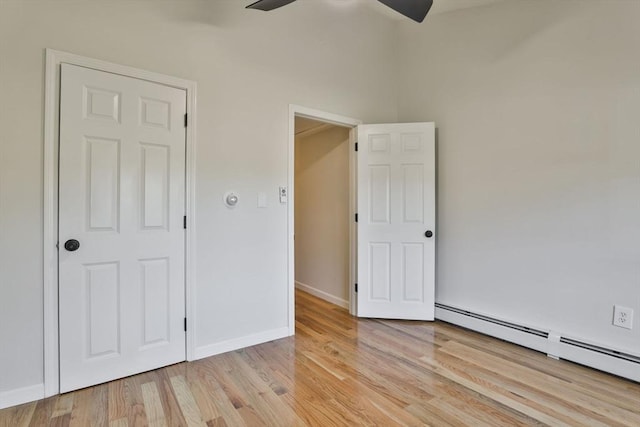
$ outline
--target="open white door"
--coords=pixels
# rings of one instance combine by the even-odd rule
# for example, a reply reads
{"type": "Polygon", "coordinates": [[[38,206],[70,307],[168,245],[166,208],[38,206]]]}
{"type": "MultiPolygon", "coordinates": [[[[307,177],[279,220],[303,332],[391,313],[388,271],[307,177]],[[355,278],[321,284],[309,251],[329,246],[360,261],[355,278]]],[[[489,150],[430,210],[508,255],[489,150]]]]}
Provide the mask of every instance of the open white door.
{"type": "Polygon", "coordinates": [[[411,123],[407,124],[379,124],[358,126],[357,176],[358,236],[358,316],[397,319],[434,320],[435,281],[435,123],[411,123]]]}
{"type": "Polygon", "coordinates": [[[65,392],[156,368],[185,360],[185,280],[184,276],[185,244],[183,217],[185,210],[185,127],[186,91],[137,79],[62,63],[61,75],[59,197],[59,293],[60,391],[65,392]]]}

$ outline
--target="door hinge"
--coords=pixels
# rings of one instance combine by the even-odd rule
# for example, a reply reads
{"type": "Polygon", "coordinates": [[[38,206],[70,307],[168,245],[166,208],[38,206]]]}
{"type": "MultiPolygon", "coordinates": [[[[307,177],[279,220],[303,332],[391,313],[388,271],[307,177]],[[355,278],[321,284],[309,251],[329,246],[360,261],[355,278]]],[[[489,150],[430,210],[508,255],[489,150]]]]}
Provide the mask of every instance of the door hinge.
{"type": "Polygon", "coordinates": [[[358,213],[355,213],[355,221],[357,224],[358,220],[358,213]]]}
{"type": "Polygon", "coordinates": [[[358,142],[355,142],[355,150],[357,153],[358,149],[358,142]]]}
{"type": "Polygon", "coordinates": [[[354,288],[355,286],[355,293],[359,292],[358,291],[358,285],[356,282],[354,288]]]}
{"type": "Polygon", "coordinates": [[[185,316],[184,321],[184,330],[186,333],[187,329],[187,319],[185,316]]]}
{"type": "Polygon", "coordinates": [[[187,127],[188,125],[188,115],[189,114],[185,113],[184,118],[184,127],[187,127]]]}
{"type": "Polygon", "coordinates": [[[183,217],[183,228],[186,229],[187,229],[187,219],[186,215],[184,216],[183,217]]]}

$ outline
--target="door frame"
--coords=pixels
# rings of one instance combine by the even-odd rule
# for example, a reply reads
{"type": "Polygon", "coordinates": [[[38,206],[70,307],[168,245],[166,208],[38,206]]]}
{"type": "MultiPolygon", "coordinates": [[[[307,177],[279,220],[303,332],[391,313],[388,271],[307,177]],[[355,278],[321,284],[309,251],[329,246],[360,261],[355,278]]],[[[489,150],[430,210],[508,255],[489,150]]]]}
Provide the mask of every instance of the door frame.
{"type": "Polygon", "coordinates": [[[354,287],[356,280],[357,243],[356,226],[354,219],[356,211],[356,153],[354,147],[357,136],[357,126],[363,124],[361,120],[293,104],[289,104],[288,153],[288,199],[287,214],[288,286],[288,300],[289,334],[295,335],[295,244],[294,240],[295,220],[294,180],[295,172],[295,117],[302,117],[340,126],[350,128],[349,141],[349,256],[349,311],[351,315],[357,316],[357,300],[354,287]]]}
{"type": "Polygon", "coordinates": [[[59,393],[59,338],[58,317],[59,311],[58,288],[58,185],[60,85],[60,64],[65,63],[147,81],[185,90],[187,103],[186,109],[189,119],[186,131],[185,198],[185,213],[188,225],[185,237],[185,314],[189,326],[186,333],[186,360],[193,360],[195,353],[195,282],[196,223],[195,218],[196,158],[196,99],[197,83],[192,81],[51,49],[45,49],[44,141],[43,173],[44,183],[43,206],[44,217],[43,230],[43,264],[44,392],[45,398],[59,393]]]}

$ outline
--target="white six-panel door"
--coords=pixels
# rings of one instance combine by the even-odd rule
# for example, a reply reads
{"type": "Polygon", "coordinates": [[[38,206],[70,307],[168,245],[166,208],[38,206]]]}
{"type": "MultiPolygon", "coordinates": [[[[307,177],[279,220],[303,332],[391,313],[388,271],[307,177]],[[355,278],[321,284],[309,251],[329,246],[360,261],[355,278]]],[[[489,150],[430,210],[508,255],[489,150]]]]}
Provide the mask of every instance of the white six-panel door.
{"type": "Polygon", "coordinates": [[[185,360],[185,283],[184,278],[185,238],[183,223],[185,208],[185,129],[186,91],[141,80],[62,63],[60,105],[59,226],[59,279],[60,391],[64,392],[111,380],[185,360]],[[66,250],[65,243],[73,238],[79,242],[78,250],[66,250]]]}
{"type": "Polygon", "coordinates": [[[358,126],[357,178],[358,244],[357,290],[358,316],[397,319],[434,320],[435,282],[435,129],[434,123],[412,123],[408,124],[382,124],[358,126]]]}

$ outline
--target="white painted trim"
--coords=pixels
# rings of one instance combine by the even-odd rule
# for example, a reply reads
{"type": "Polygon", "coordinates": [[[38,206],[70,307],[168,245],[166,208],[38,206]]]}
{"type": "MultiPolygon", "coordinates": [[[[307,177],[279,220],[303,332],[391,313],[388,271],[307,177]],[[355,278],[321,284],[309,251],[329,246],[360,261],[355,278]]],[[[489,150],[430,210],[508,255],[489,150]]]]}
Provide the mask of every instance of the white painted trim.
{"type": "Polygon", "coordinates": [[[58,179],[57,167],[58,163],[58,139],[59,71],[59,64],[55,51],[46,49],[45,70],[44,134],[44,150],[43,167],[44,185],[43,216],[44,220],[43,229],[43,306],[44,314],[43,318],[44,338],[44,396],[48,397],[59,393],[58,310],[58,294],[57,290],[58,270],[58,253],[56,247],[58,237],[57,223],[58,201],[57,197],[58,179]]]}
{"type": "MultiPolygon", "coordinates": [[[[294,335],[295,331],[295,268],[294,223],[294,204],[295,146],[295,117],[303,117],[345,127],[354,128],[363,123],[361,120],[322,111],[297,105],[289,104],[288,154],[288,173],[287,180],[288,192],[287,220],[288,284],[288,326],[290,335],[294,335]]],[[[350,282],[354,283],[355,279],[353,266],[356,260],[352,244],[350,250],[350,282]]],[[[353,301],[355,297],[353,286],[350,286],[350,314],[357,315],[353,301]]],[[[353,230],[353,218],[355,214],[355,204],[352,204],[350,212],[350,236],[354,237],[353,230]]],[[[351,198],[355,197],[355,183],[351,182],[351,198]]],[[[353,153],[353,146],[349,150],[353,153]]],[[[353,137],[349,138],[353,143],[353,137]]]]}
{"type": "Polygon", "coordinates": [[[287,209],[287,288],[288,302],[287,300],[288,317],[288,331],[289,335],[295,335],[295,249],[294,236],[295,232],[294,223],[294,211],[295,201],[294,196],[295,190],[294,186],[295,166],[295,119],[297,108],[293,105],[289,105],[288,121],[288,148],[287,171],[287,184],[289,195],[287,209]]]}
{"type": "Polygon", "coordinates": [[[37,400],[43,399],[45,388],[43,383],[8,391],[0,392],[0,409],[2,409],[37,400]]]}
{"type": "MultiPolygon", "coordinates": [[[[640,381],[640,370],[637,363],[617,358],[561,342],[559,337],[570,338],[556,331],[548,331],[542,328],[526,326],[533,329],[549,333],[549,337],[540,336],[497,324],[444,309],[436,307],[436,319],[442,321],[466,328],[547,354],[550,358],[568,360],[596,369],[614,374],[635,381],[640,381]]],[[[606,349],[605,345],[592,344],[606,349]]],[[[519,324],[516,322],[508,321],[508,323],[519,324]]]]}
{"type": "Polygon", "coordinates": [[[196,286],[196,241],[197,237],[196,204],[196,190],[197,114],[197,83],[190,81],[187,89],[187,104],[188,124],[186,130],[186,171],[185,214],[187,218],[187,223],[185,239],[185,314],[187,318],[186,347],[186,361],[195,360],[196,340],[197,333],[196,324],[196,309],[197,305],[196,286]]]}
{"type": "Polygon", "coordinates": [[[213,356],[224,353],[244,348],[287,337],[291,335],[288,327],[283,327],[275,329],[228,340],[196,348],[195,353],[195,360],[213,356]]]}
{"type": "Polygon", "coordinates": [[[57,198],[58,180],[58,136],[59,116],[60,64],[65,63],[140,79],[185,90],[187,98],[186,108],[189,119],[186,135],[186,155],[185,212],[187,219],[187,227],[185,239],[185,300],[187,321],[189,326],[186,336],[186,360],[194,360],[196,351],[195,342],[196,297],[195,293],[196,225],[195,211],[196,127],[196,100],[197,86],[196,82],[184,79],[50,49],[46,49],[44,123],[44,225],[43,265],[44,307],[44,396],[48,397],[59,393],[58,326],[58,266],[56,245],[58,241],[58,202],[57,198]]]}
{"type": "Polygon", "coordinates": [[[354,147],[357,142],[357,127],[353,127],[349,133],[349,184],[350,188],[349,201],[349,276],[349,311],[352,316],[357,316],[358,312],[357,307],[357,294],[355,291],[355,283],[357,283],[357,249],[358,245],[357,236],[357,226],[354,220],[354,217],[357,211],[357,154],[354,147]]]}
{"type": "Polygon", "coordinates": [[[349,301],[343,299],[316,288],[310,285],[297,281],[295,281],[296,288],[308,293],[333,304],[348,309],[349,307],[349,301]]]}
{"type": "Polygon", "coordinates": [[[361,120],[319,110],[293,104],[290,104],[290,112],[295,116],[302,117],[335,125],[352,128],[362,124],[361,120]]]}

